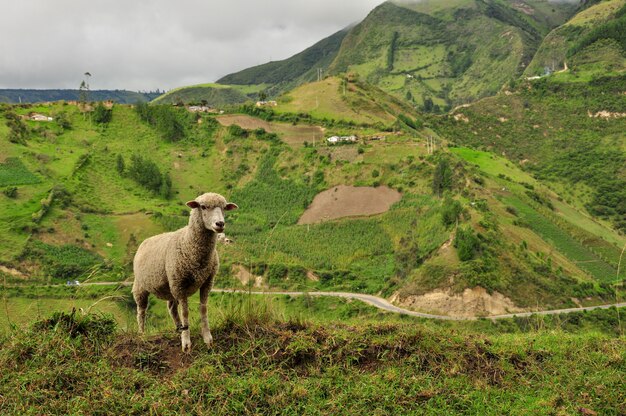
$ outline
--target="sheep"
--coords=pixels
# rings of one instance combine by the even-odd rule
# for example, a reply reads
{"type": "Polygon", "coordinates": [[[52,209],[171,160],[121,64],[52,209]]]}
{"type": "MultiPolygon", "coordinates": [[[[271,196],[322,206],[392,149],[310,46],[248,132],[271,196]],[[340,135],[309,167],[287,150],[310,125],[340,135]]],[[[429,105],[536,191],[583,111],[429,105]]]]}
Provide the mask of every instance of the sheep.
{"type": "Polygon", "coordinates": [[[213,339],[209,328],[206,303],[214,281],[214,277],[219,268],[219,258],[216,249],[218,234],[223,232],[225,227],[224,212],[239,208],[236,204],[229,202],[221,195],[214,193],[206,193],[185,204],[192,209],[188,225],[176,231],[160,234],[144,240],[138,249],[133,261],[134,281],[132,291],[137,307],[137,320],[140,333],[145,331],[145,316],[149,295],[153,294],[161,299],[167,300],[168,308],[177,330],[181,335],[182,352],[189,352],[191,348],[188,314],[188,298],[199,289],[200,295],[201,334],[206,345],[211,346],[213,339]],[[179,304],[182,312],[182,321],[179,316],[178,309],[179,304]]]}

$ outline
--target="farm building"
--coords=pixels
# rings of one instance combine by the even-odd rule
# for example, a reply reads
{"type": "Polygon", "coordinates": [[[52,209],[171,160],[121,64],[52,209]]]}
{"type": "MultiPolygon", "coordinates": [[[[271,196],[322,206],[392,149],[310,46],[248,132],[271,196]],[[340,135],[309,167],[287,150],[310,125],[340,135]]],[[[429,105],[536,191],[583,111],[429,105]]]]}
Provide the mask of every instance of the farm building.
{"type": "Polygon", "coordinates": [[[352,136],[332,136],[326,139],[328,143],[335,144],[335,143],[346,142],[356,142],[358,138],[354,135],[350,135],[352,136]]]}
{"type": "Polygon", "coordinates": [[[33,113],[29,115],[29,119],[33,121],[52,121],[53,119],[54,118],[41,114],[37,113],[33,113]]]}
{"type": "Polygon", "coordinates": [[[277,102],[275,101],[271,100],[269,101],[257,101],[256,104],[257,107],[270,106],[272,107],[277,106],[277,102]]]}
{"type": "Polygon", "coordinates": [[[211,107],[207,106],[199,106],[193,105],[188,107],[187,106],[188,111],[196,113],[199,112],[207,112],[205,113],[213,112],[217,112],[217,110],[211,107]]]}

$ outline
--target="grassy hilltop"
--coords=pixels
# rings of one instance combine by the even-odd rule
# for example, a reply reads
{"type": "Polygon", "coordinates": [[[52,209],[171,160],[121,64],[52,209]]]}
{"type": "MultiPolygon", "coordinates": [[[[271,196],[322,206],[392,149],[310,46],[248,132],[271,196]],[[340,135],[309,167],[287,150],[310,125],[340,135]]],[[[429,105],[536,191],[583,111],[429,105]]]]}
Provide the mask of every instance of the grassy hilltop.
{"type": "MultiPolygon", "coordinates": [[[[4,414],[146,414],[210,413],[215,414],[352,414],[362,412],[377,414],[539,414],[623,414],[624,409],[625,340],[614,333],[615,317],[601,313],[571,315],[563,320],[510,320],[496,325],[487,321],[470,324],[436,324],[413,319],[402,320],[342,302],[283,298],[272,300],[213,295],[210,300],[215,345],[208,351],[196,335],[191,354],[181,354],[178,336],[170,330],[142,337],[133,332],[119,331],[110,316],[58,313],[33,323],[27,331],[14,331],[0,339],[0,364],[3,369],[0,386],[0,411],[4,414]],[[304,312],[317,316],[315,322],[303,317],[304,312]]],[[[192,329],[197,333],[198,322],[193,320],[192,329]]]]}

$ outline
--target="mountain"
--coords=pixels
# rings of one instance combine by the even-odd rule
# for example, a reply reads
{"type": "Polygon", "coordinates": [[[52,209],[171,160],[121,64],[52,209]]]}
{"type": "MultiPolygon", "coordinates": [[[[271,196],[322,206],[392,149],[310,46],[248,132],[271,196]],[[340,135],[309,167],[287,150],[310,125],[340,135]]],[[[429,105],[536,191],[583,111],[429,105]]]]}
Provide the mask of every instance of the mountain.
{"type": "Polygon", "coordinates": [[[342,42],[349,29],[343,29],[299,53],[287,59],[275,62],[271,62],[243,70],[239,72],[227,75],[216,81],[221,84],[254,85],[265,84],[268,86],[267,93],[275,95],[279,92],[289,90],[300,84],[316,80],[318,76],[317,69],[326,69],[335,58],[342,42]]]}
{"type": "MultiPolygon", "coordinates": [[[[49,89],[45,90],[33,89],[0,89],[0,103],[33,103],[57,101],[61,100],[70,101],[77,101],[80,97],[80,91],[68,89],[49,89]]],[[[106,101],[111,100],[119,103],[130,104],[137,102],[141,102],[150,101],[159,96],[161,92],[151,92],[147,93],[121,90],[94,90],[89,92],[89,100],[98,101],[106,101]]]]}
{"type": "Polygon", "coordinates": [[[386,2],[376,8],[361,22],[355,26],[328,38],[304,52],[284,61],[257,66],[223,78],[217,82],[245,84],[265,83],[274,85],[267,90],[276,95],[295,85],[315,78],[317,67],[332,75],[353,73],[383,90],[429,111],[445,108],[496,93],[506,82],[516,79],[525,70],[545,36],[552,29],[568,20],[577,9],[572,3],[534,0],[508,2],[497,0],[462,0],[451,2],[440,0],[430,0],[421,2],[386,2]],[[318,53],[321,49],[327,50],[326,54],[318,53]],[[312,55],[316,59],[304,59],[312,55]]]}
{"type": "Polygon", "coordinates": [[[598,3],[579,13],[547,36],[527,71],[528,78],[514,83],[502,93],[456,109],[450,115],[436,118],[441,130],[455,142],[501,153],[556,189],[570,202],[585,210],[588,214],[608,222],[617,229],[626,232],[626,158],[623,133],[626,129],[626,95],[626,1],[608,1],[598,3]]]}

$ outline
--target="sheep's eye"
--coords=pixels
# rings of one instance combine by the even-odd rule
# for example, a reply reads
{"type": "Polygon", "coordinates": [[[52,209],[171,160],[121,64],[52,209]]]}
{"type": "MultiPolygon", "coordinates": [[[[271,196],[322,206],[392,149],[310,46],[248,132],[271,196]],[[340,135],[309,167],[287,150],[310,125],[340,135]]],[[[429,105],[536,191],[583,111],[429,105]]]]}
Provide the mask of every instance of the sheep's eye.
{"type": "Polygon", "coordinates": [[[208,209],[207,208],[205,205],[201,205],[201,209],[204,210],[208,209]]]}

